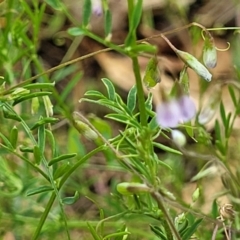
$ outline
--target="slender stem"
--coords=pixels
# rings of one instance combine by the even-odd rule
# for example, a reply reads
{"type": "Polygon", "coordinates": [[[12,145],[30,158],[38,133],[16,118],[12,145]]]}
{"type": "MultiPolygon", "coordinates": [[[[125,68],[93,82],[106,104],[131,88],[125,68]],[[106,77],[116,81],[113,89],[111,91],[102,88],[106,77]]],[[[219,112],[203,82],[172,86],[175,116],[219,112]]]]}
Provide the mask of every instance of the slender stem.
{"type": "Polygon", "coordinates": [[[140,121],[142,126],[147,126],[147,118],[145,106],[145,100],[143,88],[140,72],[140,69],[137,57],[132,57],[133,69],[135,77],[137,90],[138,102],[139,109],[140,113],[140,121]]]}
{"type": "Polygon", "coordinates": [[[71,168],[71,169],[68,170],[62,178],[59,184],[59,189],[60,189],[69,177],[79,166],[83,164],[91,157],[95,154],[103,150],[104,150],[105,146],[101,145],[103,146],[101,146],[97,148],[96,148],[87,154],[74,164],[71,168]]]}
{"type": "Polygon", "coordinates": [[[106,222],[107,221],[117,218],[119,218],[123,216],[129,212],[127,211],[123,211],[125,212],[121,212],[117,214],[107,217],[99,221],[97,225],[96,226],[96,230],[98,233],[98,231],[102,224],[106,222]]]}
{"type": "MultiPolygon", "coordinates": [[[[23,86],[44,75],[51,73],[64,67],[70,65],[88,58],[96,55],[100,53],[107,52],[112,50],[112,48],[106,48],[88,54],[74,59],[58,65],[47,70],[28,79],[19,83],[12,87],[6,90],[1,92],[1,95],[5,95],[7,94],[15,88],[23,86]]],[[[189,23],[187,25],[160,33],[143,39],[136,41],[138,43],[161,37],[163,36],[161,35],[169,35],[183,30],[189,28],[194,25],[197,26],[197,23],[189,23]]],[[[227,30],[239,30],[240,28],[240,27],[227,27],[225,28],[207,28],[208,31],[227,30]]],[[[121,45],[117,45],[120,47],[124,46],[124,44],[119,44],[121,45]]]]}
{"type": "Polygon", "coordinates": [[[37,230],[36,228],[34,235],[32,239],[35,240],[37,240],[40,234],[42,228],[50,211],[52,206],[54,202],[56,197],[56,193],[54,191],[51,196],[50,200],[49,200],[44,212],[41,216],[40,220],[37,226],[37,230]]]}
{"type": "Polygon", "coordinates": [[[240,27],[222,27],[224,28],[218,27],[220,28],[207,28],[208,31],[212,31],[227,30],[240,30],[240,27]]]}
{"type": "Polygon", "coordinates": [[[98,54],[101,53],[106,52],[112,50],[109,48],[105,48],[107,49],[102,49],[88,54],[74,59],[61,64],[51,68],[45,71],[30,78],[15,85],[6,90],[1,92],[1,95],[5,95],[9,93],[14,89],[18,87],[22,87],[29,83],[30,83],[34,80],[40,77],[53,72],[57,70],[61,69],[67,66],[83,60],[98,54]]]}
{"type": "Polygon", "coordinates": [[[228,229],[228,228],[224,222],[223,220],[223,226],[226,238],[228,239],[226,240],[231,240],[231,229],[228,229]],[[228,230],[229,230],[229,231],[228,232],[228,230]]]}
{"type": "Polygon", "coordinates": [[[162,211],[167,221],[168,225],[172,231],[175,236],[177,240],[181,240],[181,238],[176,228],[175,227],[170,215],[169,214],[165,207],[163,201],[164,203],[164,201],[161,195],[157,192],[153,191],[151,194],[153,198],[157,201],[158,205],[158,206],[162,211]]]}
{"type": "Polygon", "coordinates": [[[215,240],[216,238],[216,236],[218,228],[218,223],[217,223],[214,228],[214,229],[211,240],[215,240]]]}
{"type": "MultiPolygon", "coordinates": [[[[49,213],[54,202],[56,198],[56,194],[57,193],[53,192],[49,201],[45,209],[44,213],[43,213],[39,222],[36,230],[34,234],[33,239],[34,240],[38,239],[39,235],[44,224],[49,213]]],[[[93,155],[103,149],[103,146],[102,146],[95,149],[86,155],[77,162],[63,177],[60,182],[58,190],[60,190],[60,189],[72,173],[82,164],[93,155]]]]}

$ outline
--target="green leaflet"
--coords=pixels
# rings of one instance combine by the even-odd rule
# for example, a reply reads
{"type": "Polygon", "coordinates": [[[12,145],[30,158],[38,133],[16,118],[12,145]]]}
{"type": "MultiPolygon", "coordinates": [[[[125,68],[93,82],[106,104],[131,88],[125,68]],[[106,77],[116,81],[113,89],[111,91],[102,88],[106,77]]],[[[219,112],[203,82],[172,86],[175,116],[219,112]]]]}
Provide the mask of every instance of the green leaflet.
{"type": "Polygon", "coordinates": [[[146,89],[150,89],[156,86],[156,84],[160,82],[160,71],[158,67],[158,60],[156,56],[153,56],[149,61],[146,68],[145,73],[143,80],[144,85],[148,88],[146,89]]]}

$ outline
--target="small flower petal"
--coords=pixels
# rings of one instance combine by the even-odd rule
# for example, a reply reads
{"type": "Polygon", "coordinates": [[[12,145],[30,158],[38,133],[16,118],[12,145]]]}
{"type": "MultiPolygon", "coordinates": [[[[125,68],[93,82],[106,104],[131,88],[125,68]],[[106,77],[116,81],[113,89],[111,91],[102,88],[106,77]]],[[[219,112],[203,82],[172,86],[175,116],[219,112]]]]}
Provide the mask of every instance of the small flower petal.
{"type": "Polygon", "coordinates": [[[92,0],[93,9],[92,10],[93,14],[97,16],[101,16],[103,13],[102,3],[101,0],[92,0]]]}
{"type": "Polygon", "coordinates": [[[194,117],[196,113],[196,109],[195,105],[193,101],[189,96],[185,95],[183,95],[183,97],[182,95],[178,101],[179,105],[179,106],[181,113],[181,120],[184,122],[186,122],[190,120],[194,117]]]}
{"type": "Polygon", "coordinates": [[[178,102],[175,100],[170,100],[172,101],[165,102],[158,106],[156,110],[157,116],[157,121],[159,125],[163,128],[172,128],[177,127],[180,119],[182,115],[180,110],[178,102]]]}

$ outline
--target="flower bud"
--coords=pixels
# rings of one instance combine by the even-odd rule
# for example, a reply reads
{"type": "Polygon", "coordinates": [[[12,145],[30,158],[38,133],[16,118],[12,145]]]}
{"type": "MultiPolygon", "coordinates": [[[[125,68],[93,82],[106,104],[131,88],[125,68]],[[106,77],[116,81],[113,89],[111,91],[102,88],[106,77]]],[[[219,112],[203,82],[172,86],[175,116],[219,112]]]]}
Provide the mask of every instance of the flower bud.
{"type": "Polygon", "coordinates": [[[23,96],[31,92],[30,91],[30,90],[24,88],[18,87],[20,88],[16,88],[10,95],[10,99],[15,99],[19,97],[23,96]]]}
{"type": "Polygon", "coordinates": [[[195,202],[199,199],[200,193],[200,189],[198,188],[193,192],[192,197],[192,201],[195,202]]]}
{"type": "Polygon", "coordinates": [[[31,111],[32,115],[36,114],[38,112],[39,106],[39,101],[38,97],[34,97],[33,99],[32,97],[31,107],[31,111]]]}
{"type": "Polygon", "coordinates": [[[174,220],[175,225],[178,226],[179,224],[183,224],[186,220],[186,215],[183,211],[183,213],[179,214],[174,220]]]}
{"type": "Polygon", "coordinates": [[[171,133],[173,142],[177,145],[177,146],[182,147],[186,144],[186,137],[181,131],[177,130],[172,130],[171,133]]]}
{"type": "Polygon", "coordinates": [[[145,193],[150,192],[151,189],[145,184],[140,183],[136,183],[122,182],[117,185],[117,191],[123,195],[130,195],[134,194],[145,193]]]}
{"type": "Polygon", "coordinates": [[[92,12],[94,15],[99,17],[100,16],[103,14],[103,9],[101,0],[92,0],[92,6],[93,4],[92,12]]]}
{"type": "Polygon", "coordinates": [[[47,116],[53,116],[53,106],[49,97],[50,96],[43,96],[43,99],[44,103],[47,116]]]}
{"type": "Polygon", "coordinates": [[[200,63],[195,57],[188,53],[177,49],[175,51],[179,58],[186,64],[196,72],[196,73],[207,81],[210,82],[212,77],[212,75],[203,64],[200,63]]]}
{"type": "Polygon", "coordinates": [[[88,125],[79,120],[74,120],[73,123],[74,127],[78,130],[79,133],[85,135],[83,136],[90,140],[96,140],[98,137],[97,133],[91,129],[88,125]]]}
{"type": "Polygon", "coordinates": [[[203,53],[203,61],[206,67],[211,68],[215,68],[217,64],[217,51],[214,45],[213,39],[206,37],[204,44],[203,53]]]}

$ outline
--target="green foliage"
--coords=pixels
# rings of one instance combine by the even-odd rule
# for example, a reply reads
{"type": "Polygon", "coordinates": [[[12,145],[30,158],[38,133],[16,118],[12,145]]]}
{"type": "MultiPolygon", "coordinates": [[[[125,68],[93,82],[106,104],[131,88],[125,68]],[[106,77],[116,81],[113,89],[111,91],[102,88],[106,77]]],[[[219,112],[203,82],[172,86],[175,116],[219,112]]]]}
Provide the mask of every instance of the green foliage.
{"type": "Polygon", "coordinates": [[[147,88],[150,89],[156,86],[156,84],[160,82],[160,72],[158,66],[158,60],[156,56],[152,58],[151,58],[148,63],[146,69],[145,74],[143,80],[144,83],[147,88]]]}
{"type": "Polygon", "coordinates": [[[105,34],[106,39],[108,36],[110,36],[112,28],[112,17],[111,13],[109,9],[106,9],[105,12],[104,24],[105,34]]]}
{"type": "Polygon", "coordinates": [[[87,24],[88,26],[90,20],[92,7],[91,0],[84,0],[83,13],[83,22],[82,20],[83,27],[87,27],[87,24]]]}
{"type": "Polygon", "coordinates": [[[132,46],[135,44],[136,38],[136,31],[138,26],[141,19],[142,9],[142,0],[137,0],[135,6],[134,4],[135,2],[131,0],[129,0],[129,13],[128,11],[129,17],[129,32],[127,36],[125,42],[125,44],[128,48],[128,46],[132,46]]]}

